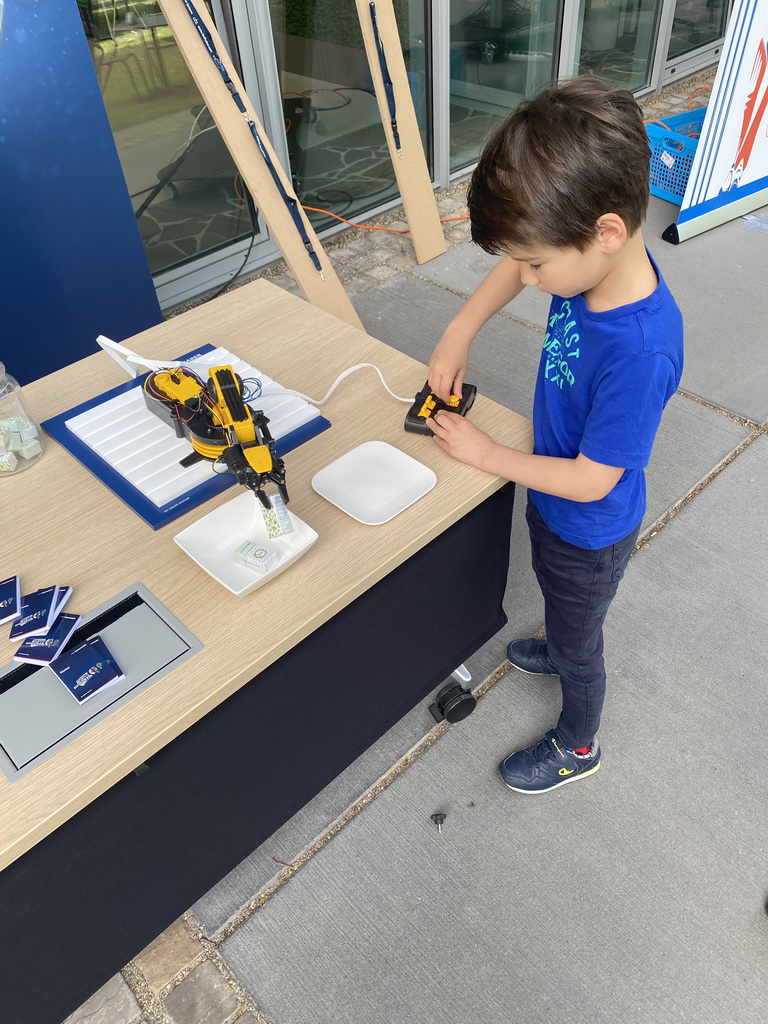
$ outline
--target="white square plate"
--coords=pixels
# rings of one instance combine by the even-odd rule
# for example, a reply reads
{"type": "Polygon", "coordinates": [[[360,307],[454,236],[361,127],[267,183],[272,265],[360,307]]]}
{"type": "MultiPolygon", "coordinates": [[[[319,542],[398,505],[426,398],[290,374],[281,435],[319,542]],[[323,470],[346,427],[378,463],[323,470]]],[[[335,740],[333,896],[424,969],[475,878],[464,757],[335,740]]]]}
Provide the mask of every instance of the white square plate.
{"type": "Polygon", "coordinates": [[[317,539],[318,534],[288,509],[288,514],[293,525],[293,532],[277,538],[269,538],[260,510],[262,506],[252,492],[247,491],[206,515],[175,536],[174,541],[206,572],[238,597],[249,593],[275,577],[300,557],[317,539]],[[277,554],[278,562],[272,569],[262,574],[239,563],[235,557],[235,551],[245,539],[262,543],[277,554]]]}
{"type": "Polygon", "coordinates": [[[348,452],[315,474],[311,483],[317,493],[360,522],[369,525],[380,525],[390,520],[412,504],[435,486],[438,479],[432,470],[390,444],[380,441],[368,441],[348,452]]]}

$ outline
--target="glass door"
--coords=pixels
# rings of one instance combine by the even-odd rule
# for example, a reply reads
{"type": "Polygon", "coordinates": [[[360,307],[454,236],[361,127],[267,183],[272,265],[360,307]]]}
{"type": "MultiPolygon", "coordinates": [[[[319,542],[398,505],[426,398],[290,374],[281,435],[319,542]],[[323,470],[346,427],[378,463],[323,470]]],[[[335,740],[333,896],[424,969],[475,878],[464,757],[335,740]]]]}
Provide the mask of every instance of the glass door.
{"type": "Polygon", "coordinates": [[[584,0],[579,14],[580,38],[577,50],[577,63],[573,73],[581,75],[595,75],[613,87],[637,92],[651,85],[661,10],[661,0],[584,0]]]}
{"type": "MultiPolygon", "coordinates": [[[[398,190],[366,56],[354,0],[304,0],[300,4],[286,0],[269,0],[269,15],[277,62],[277,88],[280,98],[280,112],[294,188],[316,231],[339,225],[337,218],[352,220],[358,215],[398,198],[398,190]]],[[[412,94],[427,155],[430,160],[431,112],[430,77],[427,73],[428,48],[425,41],[425,0],[396,0],[394,5],[412,94]]]]}
{"type": "Polygon", "coordinates": [[[562,4],[559,0],[450,0],[450,164],[452,173],[476,162],[483,143],[492,130],[510,113],[522,98],[532,95],[539,87],[555,77],[557,68],[562,4]]]}
{"type": "Polygon", "coordinates": [[[229,281],[267,238],[248,194],[157,4],[151,0],[76,0],[148,260],[162,302],[165,306],[199,293],[203,279],[209,288],[229,281]]]}

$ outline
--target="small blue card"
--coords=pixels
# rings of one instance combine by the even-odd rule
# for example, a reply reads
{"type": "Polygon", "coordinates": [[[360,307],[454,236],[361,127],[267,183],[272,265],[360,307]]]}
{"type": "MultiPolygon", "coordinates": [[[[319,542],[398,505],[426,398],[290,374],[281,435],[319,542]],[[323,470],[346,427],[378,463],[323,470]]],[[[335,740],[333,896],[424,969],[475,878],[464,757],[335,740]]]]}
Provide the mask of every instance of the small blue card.
{"type": "Polygon", "coordinates": [[[20,584],[19,577],[16,575],[0,582],[0,624],[15,618],[19,615],[21,598],[20,597],[20,584]]]}
{"type": "Polygon", "coordinates": [[[124,674],[100,636],[94,636],[61,656],[51,668],[73,696],[81,703],[101,690],[106,686],[122,678],[124,674]]]}
{"type": "Polygon", "coordinates": [[[82,618],[78,615],[59,614],[50,629],[42,636],[31,636],[24,640],[14,656],[14,661],[23,661],[41,665],[48,665],[59,656],[82,618]]]}

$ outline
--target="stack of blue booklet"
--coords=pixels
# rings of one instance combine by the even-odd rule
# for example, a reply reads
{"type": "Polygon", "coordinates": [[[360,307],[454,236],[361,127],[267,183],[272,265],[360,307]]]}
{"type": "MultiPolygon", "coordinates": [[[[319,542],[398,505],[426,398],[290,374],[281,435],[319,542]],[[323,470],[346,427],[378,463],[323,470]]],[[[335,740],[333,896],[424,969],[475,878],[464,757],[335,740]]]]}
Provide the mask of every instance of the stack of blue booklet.
{"type": "Polygon", "coordinates": [[[48,665],[60,655],[80,621],[80,616],[64,614],[62,610],[72,591],[71,587],[50,586],[21,597],[18,603],[18,613],[13,620],[9,636],[12,641],[22,641],[13,660],[42,665],[48,665]]]}
{"type": "Polygon", "coordinates": [[[124,674],[100,636],[94,636],[64,654],[50,667],[75,698],[81,703],[109,685],[123,678],[124,674]]]}
{"type": "Polygon", "coordinates": [[[110,684],[125,677],[101,636],[96,635],[67,651],[66,647],[82,617],[75,614],[65,614],[62,609],[72,593],[72,587],[50,586],[20,597],[19,576],[14,576],[0,582],[0,623],[11,621],[10,640],[21,641],[13,660],[44,666],[48,665],[77,701],[83,702],[110,684]]]}

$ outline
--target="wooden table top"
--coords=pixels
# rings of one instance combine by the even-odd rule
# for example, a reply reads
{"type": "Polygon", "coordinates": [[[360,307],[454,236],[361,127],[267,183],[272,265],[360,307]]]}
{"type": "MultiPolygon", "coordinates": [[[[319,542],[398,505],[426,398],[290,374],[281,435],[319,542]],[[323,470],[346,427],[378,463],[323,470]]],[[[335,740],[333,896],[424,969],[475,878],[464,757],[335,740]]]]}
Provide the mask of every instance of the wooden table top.
{"type": "MultiPolygon", "coordinates": [[[[454,461],[426,437],[402,430],[407,405],[389,396],[373,370],[364,369],[345,379],[322,410],[333,426],[284,457],[292,511],[319,533],[319,540],[295,564],[260,589],[239,599],[210,577],[173,542],[174,534],[243,491],[235,486],[155,531],[50,437],[43,456],[25,472],[1,480],[3,507],[0,578],[18,574],[26,592],[56,583],[74,587],[66,611],[85,614],[134,583],[140,582],[204,644],[204,649],[147,688],[25,776],[11,783],[0,772],[0,869],[9,864],[203,716],[496,490],[502,480],[454,461]],[[357,522],[314,492],[309,482],[316,471],[368,439],[386,441],[434,469],[439,483],[427,494],[384,526],[368,526],[357,522]]],[[[425,366],[261,279],[126,340],[136,353],[167,360],[207,343],[225,348],[286,386],[319,399],[343,370],[362,361],[377,365],[394,393],[409,397],[421,388],[426,377],[425,366]]],[[[39,422],[67,410],[127,380],[123,369],[102,351],[23,388],[31,414],[39,422]]],[[[530,451],[532,442],[530,422],[479,395],[471,419],[501,442],[530,451]]],[[[0,638],[0,666],[11,661],[15,648],[4,629],[0,638]]]]}

